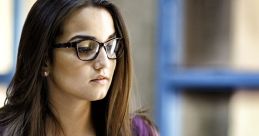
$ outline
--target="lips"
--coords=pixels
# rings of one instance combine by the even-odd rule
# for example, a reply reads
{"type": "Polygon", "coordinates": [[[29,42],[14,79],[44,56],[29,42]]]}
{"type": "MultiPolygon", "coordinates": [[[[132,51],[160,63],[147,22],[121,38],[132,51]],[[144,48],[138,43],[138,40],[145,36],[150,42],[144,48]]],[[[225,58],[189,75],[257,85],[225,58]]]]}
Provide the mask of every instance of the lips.
{"type": "Polygon", "coordinates": [[[90,80],[90,82],[101,84],[106,84],[109,80],[109,78],[105,76],[101,75],[96,76],[94,79],[90,80]]]}

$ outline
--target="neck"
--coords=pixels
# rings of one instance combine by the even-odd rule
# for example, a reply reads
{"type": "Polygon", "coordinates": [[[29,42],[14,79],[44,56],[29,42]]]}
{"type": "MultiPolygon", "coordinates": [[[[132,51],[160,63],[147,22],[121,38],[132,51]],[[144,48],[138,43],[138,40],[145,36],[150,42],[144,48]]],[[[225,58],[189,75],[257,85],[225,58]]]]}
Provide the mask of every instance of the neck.
{"type": "Polygon", "coordinates": [[[60,95],[59,95],[58,91],[52,91],[52,94],[50,94],[50,99],[52,111],[53,111],[55,116],[58,120],[63,130],[65,136],[90,136],[95,135],[94,129],[91,120],[91,103],[90,101],[82,100],[75,98],[68,97],[64,97],[64,94],[60,95]]]}

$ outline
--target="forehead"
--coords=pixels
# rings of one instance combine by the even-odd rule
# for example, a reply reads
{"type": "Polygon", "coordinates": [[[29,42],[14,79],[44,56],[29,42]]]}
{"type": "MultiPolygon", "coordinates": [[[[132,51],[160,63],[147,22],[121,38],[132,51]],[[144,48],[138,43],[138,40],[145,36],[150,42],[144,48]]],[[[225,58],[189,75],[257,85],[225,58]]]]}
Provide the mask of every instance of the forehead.
{"type": "Polygon", "coordinates": [[[106,9],[98,7],[94,7],[90,6],[88,7],[84,7],[79,9],[75,11],[71,14],[68,17],[63,23],[62,30],[63,31],[62,35],[56,40],[61,41],[67,41],[73,37],[79,35],[87,35],[95,37],[97,40],[102,41],[106,41],[115,31],[113,20],[111,15],[106,9]]]}

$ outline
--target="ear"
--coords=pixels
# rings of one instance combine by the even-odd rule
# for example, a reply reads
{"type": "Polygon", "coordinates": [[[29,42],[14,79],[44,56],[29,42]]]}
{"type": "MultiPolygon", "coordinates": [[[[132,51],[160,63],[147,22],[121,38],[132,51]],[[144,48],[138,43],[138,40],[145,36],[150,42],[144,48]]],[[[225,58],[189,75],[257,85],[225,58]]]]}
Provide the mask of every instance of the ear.
{"type": "Polygon", "coordinates": [[[50,71],[50,64],[48,60],[45,60],[42,66],[41,74],[43,77],[47,77],[49,75],[50,71]]]}

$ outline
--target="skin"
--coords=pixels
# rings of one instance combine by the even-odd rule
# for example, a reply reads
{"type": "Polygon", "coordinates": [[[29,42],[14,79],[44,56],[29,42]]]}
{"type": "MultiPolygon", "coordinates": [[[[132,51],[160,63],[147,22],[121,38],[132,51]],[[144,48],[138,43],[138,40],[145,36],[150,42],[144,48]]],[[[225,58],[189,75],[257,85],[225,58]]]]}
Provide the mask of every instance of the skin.
{"type": "MultiPolygon", "coordinates": [[[[90,118],[90,113],[91,101],[103,99],[106,95],[110,86],[116,65],[116,60],[112,60],[108,59],[104,48],[101,48],[99,53],[96,59],[91,61],[82,61],[78,59],[74,48],[60,48],[54,50],[54,62],[45,69],[49,72],[48,80],[50,101],[53,107],[54,113],[60,121],[66,136],[90,136],[95,134],[90,118]],[[105,76],[109,79],[100,81],[90,81],[99,75],[105,76]]],[[[76,11],[68,17],[63,26],[63,34],[56,39],[56,43],[65,43],[69,41],[75,41],[79,39],[74,39],[72,38],[78,35],[93,36],[100,42],[104,42],[111,38],[115,31],[113,20],[109,12],[104,9],[95,7],[86,7],[76,11]]],[[[47,123],[48,127],[52,125],[47,123]]]]}

